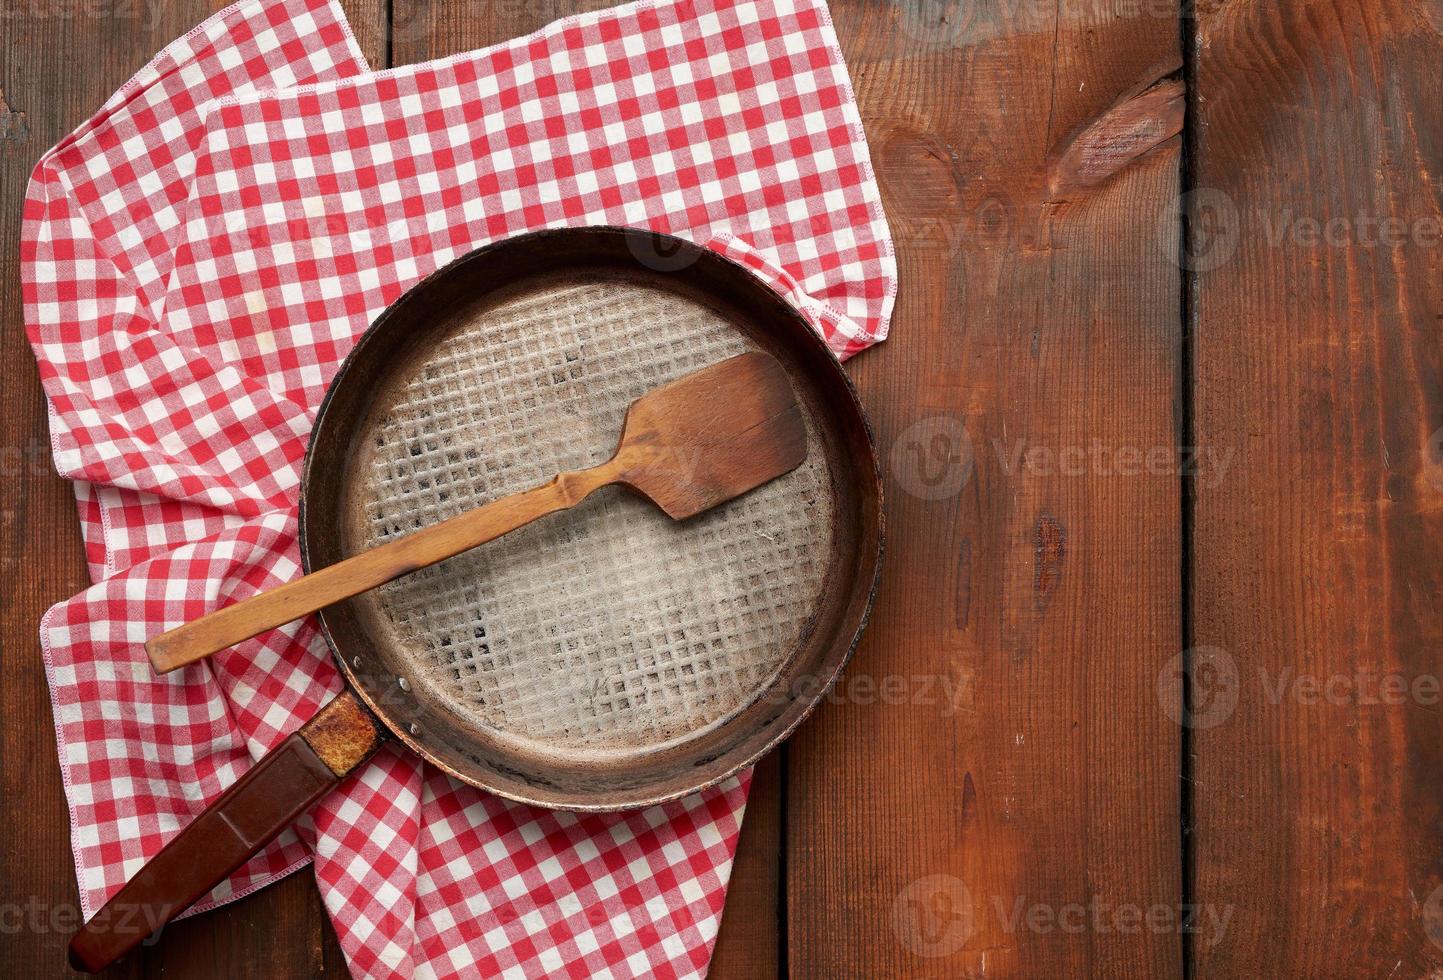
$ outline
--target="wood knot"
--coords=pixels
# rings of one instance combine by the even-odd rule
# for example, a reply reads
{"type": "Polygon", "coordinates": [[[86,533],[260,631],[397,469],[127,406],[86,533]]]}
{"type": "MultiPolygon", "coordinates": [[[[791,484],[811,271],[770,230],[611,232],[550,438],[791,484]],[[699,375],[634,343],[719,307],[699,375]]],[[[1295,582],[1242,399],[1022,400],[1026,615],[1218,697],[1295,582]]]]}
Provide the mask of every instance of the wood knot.
{"type": "Polygon", "coordinates": [[[13,110],[6,100],[4,90],[0,88],[0,141],[22,141],[29,138],[30,131],[27,113],[13,110]]]}
{"type": "Polygon", "coordinates": [[[1055,155],[1048,181],[1049,198],[1055,201],[1068,199],[1078,191],[1101,184],[1137,159],[1181,133],[1184,121],[1186,87],[1182,79],[1173,76],[1179,66],[1169,63],[1161,77],[1155,74],[1144,84],[1124,94],[1099,116],[1083,127],[1055,155]]]}
{"type": "Polygon", "coordinates": [[[935,135],[902,122],[889,128],[877,143],[877,172],[889,213],[900,226],[900,237],[913,242],[920,240],[943,246],[954,245],[962,222],[964,181],[961,161],[956,150],[935,135]]]}

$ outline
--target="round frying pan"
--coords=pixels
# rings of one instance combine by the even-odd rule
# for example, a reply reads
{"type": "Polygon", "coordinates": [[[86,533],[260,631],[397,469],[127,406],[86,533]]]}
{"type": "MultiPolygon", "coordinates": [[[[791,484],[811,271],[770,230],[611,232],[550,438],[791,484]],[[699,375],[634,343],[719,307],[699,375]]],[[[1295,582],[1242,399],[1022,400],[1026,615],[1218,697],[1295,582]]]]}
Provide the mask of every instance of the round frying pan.
{"type": "Polygon", "coordinates": [[[540,231],[484,246],[429,276],[387,309],[365,333],[331,382],[309,442],[301,494],[301,551],[307,572],[610,455],[630,401],[678,377],[747,350],[765,350],[784,366],[807,422],[808,458],[797,470],[713,510],[677,524],[621,487],[600,491],[582,505],[321,611],[319,623],[348,687],[216,800],[145,866],[72,940],[71,960],[80,969],[99,970],[145,938],[123,921],[158,927],[207,893],[392,738],[464,782],[524,803],[588,812],[658,804],[713,785],[751,764],[790,733],[825,694],[850,655],[866,619],[880,567],[882,526],[879,466],[857,394],[832,354],[799,314],[750,272],[711,251],[668,236],[601,227],[540,231]]]}

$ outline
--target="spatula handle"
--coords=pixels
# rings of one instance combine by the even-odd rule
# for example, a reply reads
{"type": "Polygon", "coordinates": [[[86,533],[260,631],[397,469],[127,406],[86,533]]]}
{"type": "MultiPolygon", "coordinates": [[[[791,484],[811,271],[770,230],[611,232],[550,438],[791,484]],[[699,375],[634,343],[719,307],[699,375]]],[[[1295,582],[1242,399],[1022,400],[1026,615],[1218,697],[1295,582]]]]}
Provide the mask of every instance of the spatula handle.
{"type": "Polygon", "coordinates": [[[566,509],[615,479],[615,467],[609,463],[588,470],[562,474],[547,484],[491,502],[450,519],[346,559],[154,637],[145,644],[155,672],[166,673],[273,628],[480,545],[553,512],[566,509]]]}

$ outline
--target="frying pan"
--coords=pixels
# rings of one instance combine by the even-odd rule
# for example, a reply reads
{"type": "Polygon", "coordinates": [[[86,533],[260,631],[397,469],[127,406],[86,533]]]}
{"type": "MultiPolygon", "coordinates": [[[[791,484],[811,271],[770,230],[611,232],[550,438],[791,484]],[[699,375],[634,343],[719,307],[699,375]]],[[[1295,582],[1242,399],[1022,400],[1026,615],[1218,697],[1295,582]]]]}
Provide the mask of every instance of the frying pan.
{"type": "Polygon", "coordinates": [[[307,572],[610,453],[628,402],[667,381],[735,353],[759,348],[786,368],[808,427],[808,459],[798,470],[711,512],[676,525],[620,488],[484,546],[321,611],[318,621],[347,688],[219,797],[128,882],[71,941],[72,964],[99,971],[145,938],[121,922],[167,923],[229,875],[392,738],[466,783],[523,803],[582,811],[620,810],[665,802],[716,784],[754,762],[793,731],[836,680],[865,624],[880,568],[882,528],[880,475],[868,424],[847,375],[801,315],[747,270],[716,253],[675,238],[618,227],[539,231],[483,246],[430,275],[390,306],[361,338],[330,384],[308,445],[301,491],[300,544],[307,572]]]}

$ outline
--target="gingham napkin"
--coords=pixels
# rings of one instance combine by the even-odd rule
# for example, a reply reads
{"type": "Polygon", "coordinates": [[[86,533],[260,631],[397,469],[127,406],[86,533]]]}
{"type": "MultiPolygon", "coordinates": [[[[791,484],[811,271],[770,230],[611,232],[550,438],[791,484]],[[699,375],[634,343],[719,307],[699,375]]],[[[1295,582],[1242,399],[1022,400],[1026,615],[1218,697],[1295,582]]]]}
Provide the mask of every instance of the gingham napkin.
{"type": "MultiPolygon", "coordinates": [[[[894,262],[854,102],[825,6],[811,0],[642,3],[567,19],[519,41],[422,65],[369,74],[336,6],[313,0],[255,0],[227,9],[169,48],[37,168],[27,203],[23,258],[27,320],[51,406],[56,466],[76,482],[96,586],[49,611],[42,625],[83,906],[88,916],[205,804],[341,687],[310,623],[292,625],[173,675],[153,677],[140,644],[145,637],[299,574],[294,525],[299,462],[322,390],[358,334],[383,307],[430,270],[488,240],[547,225],[635,224],[686,236],[738,258],[795,302],[842,357],[883,338],[895,286],[894,262]]],[[[510,804],[461,784],[391,747],[198,907],[211,907],[310,861],[353,973],[366,976],[702,975],[714,940],[745,797],[745,777],[667,806],[613,816],[580,816],[510,804]]]]}

